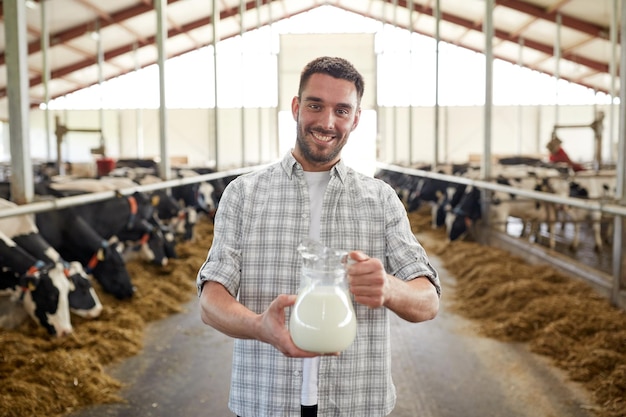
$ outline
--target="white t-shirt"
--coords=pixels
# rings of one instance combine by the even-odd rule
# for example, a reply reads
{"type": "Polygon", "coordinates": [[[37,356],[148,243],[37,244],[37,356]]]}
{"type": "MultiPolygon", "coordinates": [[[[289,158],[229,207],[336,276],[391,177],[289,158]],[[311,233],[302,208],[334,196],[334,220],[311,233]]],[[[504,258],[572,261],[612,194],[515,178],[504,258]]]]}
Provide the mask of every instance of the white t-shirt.
{"type": "MultiPolygon", "coordinates": [[[[321,212],[324,194],[327,186],[330,180],[330,171],[316,172],[308,172],[304,171],[304,176],[307,182],[309,191],[311,213],[310,214],[310,225],[309,238],[319,241],[321,212]]],[[[317,404],[317,387],[319,364],[319,356],[312,358],[307,358],[303,359],[303,381],[301,397],[301,405],[313,405],[317,404]]]]}

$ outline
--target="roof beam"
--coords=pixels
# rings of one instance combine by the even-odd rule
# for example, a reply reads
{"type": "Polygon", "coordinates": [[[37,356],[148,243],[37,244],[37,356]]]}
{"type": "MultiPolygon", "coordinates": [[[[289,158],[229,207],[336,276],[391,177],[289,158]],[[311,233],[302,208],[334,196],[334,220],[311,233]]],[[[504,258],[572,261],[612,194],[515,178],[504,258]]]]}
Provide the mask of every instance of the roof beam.
{"type": "MultiPolygon", "coordinates": [[[[70,41],[96,29],[96,21],[94,20],[51,35],[50,38],[50,47],[70,41]]],[[[153,10],[152,4],[141,3],[137,5],[117,12],[110,15],[110,20],[104,19],[100,24],[101,29],[105,27],[121,23],[126,20],[140,15],[153,10]]],[[[38,39],[28,44],[28,55],[41,51],[41,41],[38,39]]],[[[0,65],[4,65],[6,61],[4,50],[0,54],[0,65]]],[[[168,0],[168,4],[174,3],[182,0],[168,0]]]]}
{"type": "MultiPolygon", "coordinates": [[[[67,66],[55,69],[51,73],[51,79],[65,77],[74,72],[97,64],[97,57],[93,56],[67,66]]],[[[184,34],[189,31],[212,24],[212,15],[181,26],[168,29],[168,38],[184,34]]],[[[132,52],[135,47],[134,42],[105,52],[103,60],[107,61],[124,54],[132,52]]],[[[239,6],[220,11],[220,20],[230,18],[239,14],[239,6]]],[[[144,40],[137,41],[137,47],[143,47],[156,44],[156,35],[148,37],[144,40]]],[[[43,80],[41,76],[35,76],[29,80],[30,87],[41,84],[43,80]]],[[[256,8],[256,0],[251,0],[246,3],[246,11],[256,8]]],[[[0,89],[0,98],[4,98],[7,93],[6,86],[0,89]]],[[[316,5],[300,11],[297,14],[319,7],[316,5]]],[[[283,15],[273,20],[282,19],[292,17],[288,15],[283,15]]],[[[179,55],[198,49],[194,48],[175,55],[179,55]]],[[[271,1],[277,0],[262,0],[262,3],[267,4],[271,1]]],[[[235,36],[240,34],[238,33],[229,36],[235,36]]],[[[170,2],[178,0],[167,0],[170,2]]],[[[271,23],[266,21],[264,24],[271,23]]],[[[66,92],[62,95],[70,93],[66,92]]]]}
{"type": "MultiPolygon", "coordinates": [[[[557,12],[552,9],[548,11],[517,0],[496,0],[496,5],[500,7],[508,7],[541,19],[556,20],[557,12]]],[[[125,20],[153,9],[149,0],[144,1],[138,5],[110,15],[110,19],[103,19],[102,27],[114,24],[119,24],[125,20]]],[[[50,43],[57,44],[66,42],[93,30],[95,22],[89,22],[53,35],[50,43]]],[[[596,36],[606,33],[606,29],[562,15],[562,25],[596,36]]],[[[608,65],[570,53],[566,52],[561,57],[599,72],[608,72],[608,65]]],[[[95,56],[68,66],[57,69],[51,73],[53,78],[66,76],[71,72],[88,67],[97,63],[95,56]]],[[[448,13],[441,13],[442,20],[450,22],[470,30],[482,30],[482,23],[473,21],[448,13]]],[[[168,37],[173,37],[212,23],[212,17],[208,17],[177,27],[168,30],[168,37]]],[[[524,38],[524,46],[551,56],[554,54],[553,46],[541,43],[524,38]]],[[[133,51],[133,44],[128,44],[105,52],[105,61],[133,51]]],[[[494,36],[504,41],[519,43],[521,36],[501,30],[495,30],[494,36]]],[[[423,5],[413,2],[413,11],[425,15],[435,16],[434,9],[429,4],[423,5]]],[[[238,15],[241,7],[237,6],[220,11],[220,20],[238,15]]],[[[141,47],[156,43],[156,38],[152,36],[145,39],[141,39],[136,43],[141,47]]],[[[29,54],[40,50],[40,41],[29,43],[29,54]]],[[[258,2],[254,0],[245,2],[245,11],[256,9],[258,2]]],[[[396,1],[400,7],[408,7],[408,0],[382,0],[386,3],[391,4],[396,1]]],[[[41,77],[35,77],[30,80],[30,86],[38,85],[42,82],[41,77]]],[[[344,5],[335,6],[351,12],[363,15],[360,11],[350,9],[344,5]]],[[[400,26],[409,29],[409,25],[395,22],[385,22],[400,26]]],[[[260,0],[261,5],[268,5],[276,0],[260,0]]],[[[1,88],[0,93],[0,98],[6,96],[6,88],[1,88]]],[[[319,6],[315,4],[305,10],[299,10],[298,14],[319,6]]],[[[467,47],[459,44],[458,40],[445,40],[460,46],[467,47]]],[[[0,64],[4,63],[4,52],[0,56],[0,64]]],[[[286,15],[282,15],[273,20],[291,17],[286,15]]],[[[181,0],[168,0],[168,4],[173,3],[181,0]]],[[[366,15],[366,17],[380,19],[380,17],[366,15]]],[[[424,33],[425,37],[433,35],[424,33]]],[[[84,3],[86,0],[78,0],[84,3]]]]}
{"type": "MultiPolygon", "coordinates": [[[[557,12],[553,10],[548,12],[543,9],[518,0],[495,0],[497,6],[508,7],[538,18],[556,22],[557,12]]],[[[519,35],[496,29],[494,32],[494,36],[501,39],[515,43],[519,43],[520,39],[524,39],[524,46],[554,56],[554,46],[527,39],[519,35]]],[[[561,15],[563,26],[574,29],[593,36],[606,38],[607,31],[606,29],[565,15],[561,15]]],[[[571,53],[564,53],[560,58],[578,63],[600,72],[608,72],[608,64],[606,64],[571,53]]],[[[455,15],[441,12],[441,19],[469,29],[482,31],[482,23],[472,21],[455,15]]],[[[434,9],[432,8],[413,3],[413,8],[416,12],[427,14],[434,17],[434,9]]],[[[408,0],[398,0],[398,4],[408,8],[408,0]]],[[[393,0],[383,0],[389,3],[393,0]]],[[[360,12],[349,10],[356,13],[360,12]]],[[[425,34],[427,37],[432,35],[425,34]]],[[[367,16],[373,18],[373,16],[367,16]]]]}
{"type": "Polygon", "coordinates": [[[578,31],[582,32],[594,37],[598,37],[604,39],[609,39],[609,28],[600,26],[560,13],[559,10],[563,2],[547,9],[542,8],[519,0],[495,0],[496,5],[510,8],[535,17],[541,19],[556,23],[558,14],[561,14],[561,22],[562,26],[578,31]]]}

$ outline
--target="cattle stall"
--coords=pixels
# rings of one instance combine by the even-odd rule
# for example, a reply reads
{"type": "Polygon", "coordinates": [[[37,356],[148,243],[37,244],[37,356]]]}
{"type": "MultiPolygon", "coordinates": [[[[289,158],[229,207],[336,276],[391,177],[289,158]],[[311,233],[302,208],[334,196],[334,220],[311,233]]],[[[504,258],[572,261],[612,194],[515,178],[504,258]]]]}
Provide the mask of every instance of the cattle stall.
{"type": "MultiPolygon", "coordinates": [[[[517,197],[520,203],[529,200],[537,204],[541,203],[552,206],[564,206],[577,209],[588,213],[598,213],[611,219],[602,223],[603,228],[612,229],[614,222],[623,221],[626,212],[626,208],[616,203],[597,199],[586,199],[570,197],[554,191],[527,189],[504,184],[495,180],[490,181],[478,179],[480,175],[466,176],[431,171],[429,166],[425,169],[406,168],[395,165],[379,163],[377,176],[395,187],[400,197],[406,201],[416,187],[423,187],[424,180],[456,185],[477,189],[482,200],[478,209],[483,211],[482,216],[478,215],[469,227],[465,221],[466,232],[463,237],[490,246],[505,247],[513,253],[520,255],[533,262],[549,264],[592,285],[603,295],[610,299],[613,304],[623,309],[626,308],[626,284],[623,277],[625,257],[622,243],[623,237],[615,233],[610,243],[601,248],[594,247],[592,232],[592,225],[581,228],[580,245],[574,250],[568,244],[573,237],[571,224],[556,235],[554,247],[549,246],[549,225],[555,230],[560,224],[557,218],[538,226],[536,233],[532,238],[520,236],[525,226],[522,219],[508,218],[504,229],[498,227],[500,221],[493,222],[494,217],[486,213],[493,212],[498,202],[494,197],[498,192],[514,202],[517,197]],[[619,254],[621,265],[614,261],[614,253],[619,254]],[[615,276],[621,273],[622,277],[615,276]]],[[[576,221],[587,226],[589,220],[581,219],[576,221]]],[[[433,203],[433,223],[435,217],[435,203],[433,203]]],[[[445,195],[442,187],[439,195],[445,195]]],[[[434,222],[432,227],[439,227],[434,222]]],[[[454,235],[452,240],[459,237],[454,235]]]]}
{"type": "MultiPolygon", "coordinates": [[[[5,219],[7,224],[17,224],[11,219],[24,219],[31,215],[42,218],[44,223],[55,222],[64,222],[75,232],[84,230],[88,225],[84,222],[82,217],[72,217],[77,212],[70,212],[67,221],[58,216],[52,215],[76,208],[85,207],[89,205],[111,201],[119,197],[134,200],[134,196],[140,193],[159,192],[201,182],[219,180],[230,177],[234,177],[255,169],[255,166],[227,171],[206,173],[142,185],[136,183],[135,186],[116,189],[102,188],[103,191],[84,193],[62,197],[39,198],[31,203],[20,205],[14,204],[4,205],[0,211],[0,222],[5,219]]],[[[23,322],[26,317],[21,313],[19,304],[9,297],[3,296],[0,300],[0,324],[11,329],[23,322]]],[[[107,287],[105,282],[105,289],[119,299],[130,297],[133,292],[129,289],[123,289],[124,284],[118,281],[107,287]]],[[[85,271],[91,274],[99,281],[98,269],[102,263],[102,258],[94,262],[95,256],[84,265],[85,271]]],[[[90,245],[87,240],[82,240],[79,245],[86,248],[90,245]]],[[[47,229],[46,224],[39,224],[39,231],[47,229]]],[[[59,236],[59,240],[66,239],[65,235],[59,236]]],[[[118,262],[125,263],[124,259],[120,258],[118,262]]],[[[115,216],[122,214],[118,209],[115,216]]],[[[9,244],[13,244],[10,240],[6,239],[9,244]]],[[[114,243],[106,243],[112,247],[114,243]]],[[[115,254],[116,250],[110,253],[115,254]]],[[[136,215],[131,213],[131,217],[136,215]]]]}

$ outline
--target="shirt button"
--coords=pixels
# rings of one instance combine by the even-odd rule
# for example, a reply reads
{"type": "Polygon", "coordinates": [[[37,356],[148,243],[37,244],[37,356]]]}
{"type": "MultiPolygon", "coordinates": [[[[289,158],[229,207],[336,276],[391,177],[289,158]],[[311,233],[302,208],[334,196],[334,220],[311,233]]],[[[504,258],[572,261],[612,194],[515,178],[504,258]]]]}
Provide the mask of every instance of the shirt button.
{"type": "Polygon", "coordinates": [[[308,218],[308,214],[307,213],[303,213],[302,216],[303,219],[307,219],[308,218]]]}
{"type": "Polygon", "coordinates": [[[301,376],[301,371],[297,370],[296,369],[293,373],[295,377],[297,377],[301,376]]]}

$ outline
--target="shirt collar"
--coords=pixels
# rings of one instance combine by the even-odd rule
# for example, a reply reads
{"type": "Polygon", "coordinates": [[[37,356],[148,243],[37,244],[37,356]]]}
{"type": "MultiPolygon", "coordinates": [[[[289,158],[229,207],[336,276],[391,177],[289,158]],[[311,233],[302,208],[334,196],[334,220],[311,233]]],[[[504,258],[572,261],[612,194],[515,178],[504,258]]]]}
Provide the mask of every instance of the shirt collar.
{"type": "MultiPolygon", "coordinates": [[[[281,165],[290,180],[297,170],[302,171],[302,166],[294,157],[290,149],[285,155],[282,161],[281,160],[281,165]]],[[[340,161],[331,168],[330,172],[332,176],[337,176],[344,183],[347,175],[347,168],[341,159],[340,161]]]]}

